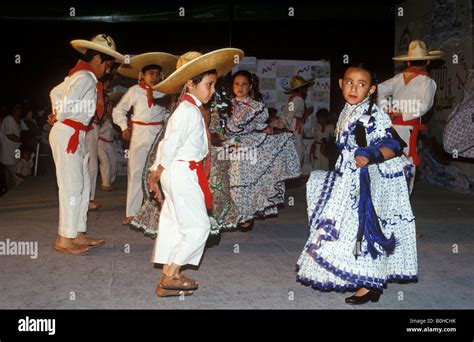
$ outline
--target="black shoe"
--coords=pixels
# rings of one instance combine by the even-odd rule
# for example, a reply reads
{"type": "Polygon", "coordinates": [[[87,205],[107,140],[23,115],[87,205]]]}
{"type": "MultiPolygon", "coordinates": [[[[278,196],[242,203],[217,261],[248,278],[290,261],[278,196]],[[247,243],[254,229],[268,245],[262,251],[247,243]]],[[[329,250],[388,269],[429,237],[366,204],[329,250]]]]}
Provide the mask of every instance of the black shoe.
{"type": "Polygon", "coordinates": [[[359,305],[364,304],[370,301],[373,302],[378,302],[380,297],[381,293],[375,290],[369,290],[365,295],[361,296],[356,296],[354,295],[345,299],[345,303],[347,304],[354,305],[359,305]]]}

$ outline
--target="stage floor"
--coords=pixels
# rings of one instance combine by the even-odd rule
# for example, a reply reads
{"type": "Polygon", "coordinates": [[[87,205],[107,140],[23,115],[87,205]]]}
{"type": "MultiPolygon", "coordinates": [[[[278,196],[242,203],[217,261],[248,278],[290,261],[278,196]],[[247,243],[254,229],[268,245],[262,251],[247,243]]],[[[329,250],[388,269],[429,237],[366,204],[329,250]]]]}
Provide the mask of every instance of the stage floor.
{"type": "Polygon", "coordinates": [[[325,293],[302,285],[295,280],[295,265],[307,237],[305,194],[304,186],[289,188],[286,195],[295,197],[295,205],[282,209],[278,218],[257,222],[251,232],[227,232],[222,234],[219,242],[206,249],[199,271],[187,270],[188,274],[200,281],[200,289],[183,300],[179,298],[158,298],[153,291],[162,271],[150,263],[153,241],[142,234],[121,225],[125,210],[126,178],[121,176],[116,183],[116,190],[109,192],[97,191],[97,201],[104,205],[100,210],[88,214],[88,236],[107,239],[106,245],[92,250],[86,255],[74,257],[53,252],[52,245],[57,233],[58,206],[55,179],[50,176],[29,178],[16,189],[0,198],[0,242],[37,242],[38,254],[36,260],[30,255],[0,255],[0,309],[252,309],[474,309],[472,286],[474,282],[474,197],[455,193],[418,182],[412,200],[418,231],[424,235],[418,241],[419,282],[414,284],[389,284],[379,302],[356,307],[347,306],[343,299],[351,293],[325,293]]]}

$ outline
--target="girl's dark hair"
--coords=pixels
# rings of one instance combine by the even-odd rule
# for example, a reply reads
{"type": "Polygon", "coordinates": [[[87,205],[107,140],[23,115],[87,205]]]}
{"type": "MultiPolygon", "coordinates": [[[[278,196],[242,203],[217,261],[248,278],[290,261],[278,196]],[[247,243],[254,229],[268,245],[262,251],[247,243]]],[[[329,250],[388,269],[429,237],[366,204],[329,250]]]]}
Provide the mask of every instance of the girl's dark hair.
{"type": "MultiPolygon", "coordinates": [[[[359,63],[351,63],[345,70],[343,76],[347,71],[347,70],[351,68],[355,68],[363,70],[369,73],[369,74],[371,78],[371,86],[373,85],[377,86],[377,79],[376,75],[375,70],[372,66],[366,63],[362,62],[357,62],[359,63]]],[[[369,100],[369,105],[367,113],[369,115],[371,115],[373,106],[375,104],[377,97],[377,87],[376,90],[370,95],[369,100]]]]}
{"type": "Polygon", "coordinates": [[[161,66],[160,66],[156,64],[151,64],[144,66],[141,70],[141,71],[143,74],[147,72],[145,71],[157,69],[161,72],[162,70],[161,66]]]}
{"type": "Polygon", "coordinates": [[[232,84],[237,76],[241,76],[246,77],[250,85],[253,85],[253,79],[252,75],[249,71],[245,70],[238,70],[232,77],[232,84]]]}
{"type": "Polygon", "coordinates": [[[217,75],[217,70],[215,69],[211,69],[195,76],[191,79],[194,84],[199,84],[205,76],[213,74],[217,75]]]}
{"type": "Polygon", "coordinates": [[[88,49],[81,59],[85,61],[86,62],[90,62],[93,58],[95,55],[99,55],[101,59],[102,62],[113,60],[115,60],[115,58],[109,55],[90,49],[88,49]]]}

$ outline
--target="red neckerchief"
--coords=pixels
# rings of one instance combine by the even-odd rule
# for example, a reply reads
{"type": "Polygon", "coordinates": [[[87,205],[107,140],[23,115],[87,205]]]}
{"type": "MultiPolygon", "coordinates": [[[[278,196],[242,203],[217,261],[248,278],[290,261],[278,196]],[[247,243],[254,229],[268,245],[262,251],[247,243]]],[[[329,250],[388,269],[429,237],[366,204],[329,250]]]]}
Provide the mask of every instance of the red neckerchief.
{"type": "Polygon", "coordinates": [[[155,106],[153,95],[153,88],[148,86],[144,81],[140,81],[139,85],[142,89],[146,90],[147,94],[148,105],[150,109],[154,104],[155,106]]]}
{"type": "MultiPolygon", "coordinates": [[[[302,128],[304,116],[303,118],[301,118],[294,116],[293,118],[296,120],[295,125],[295,132],[299,133],[297,134],[302,134],[302,128]]],[[[303,99],[304,107],[304,113],[306,113],[306,105],[303,97],[301,93],[299,92],[295,92],[291,94],[289,98],[288,103],[292,102],[293,98],[297,97],[301,97],[303,99]]]]}
{"type": "Polygon", "coordinates": [[[411,80],[420,75],[423,75],[428,76],[429,74],[426,66],[418,67],[411,66],[406,68],[403,72],[403,76],[404,84],[407,85],[411,80]]]}
{"type": "MultiPolygon", "coordinates": [[[[96,84],[97,94],[96,115],[98,116],[99,120],[102,118],[104,111],[103,88],[103,84],[99,81],[98,80],[96,84]]],[[[91,66],[87,63],[81,60],[79,60],[75,67],[71,68],[69,72],[68,76],[70,76],[79,71],[81,71],[85,70],[94,73],[94,72],[91,66]]]]}

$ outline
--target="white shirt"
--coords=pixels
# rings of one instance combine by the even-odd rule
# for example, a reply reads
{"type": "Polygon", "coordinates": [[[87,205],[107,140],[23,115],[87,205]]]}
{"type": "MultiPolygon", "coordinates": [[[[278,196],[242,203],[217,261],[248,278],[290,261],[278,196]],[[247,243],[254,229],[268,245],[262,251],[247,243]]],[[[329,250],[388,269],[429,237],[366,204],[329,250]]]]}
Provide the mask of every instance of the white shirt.
{"type": "Polygon", "coordinates": [[[286,127],[292,131],[295,127],[295,122],[294,118],[296,117],[302,119],[304,114],[305,108],[305,103],[303,98],[299,96],[295,96],[293,99],[286,104],[282,115],[282,119],[283,119],[286,127]]]}
{"type": "Polygon", "coordinates": [[[61,121],[68,119],[80,122],[85,125],[88,125],[96,110],[97,98],[97,79],[93,72],[81,70],[65,78],[63,82],[53,88],[50,94],[53,112],[56,113],[56,120],[61,121]]]}
{"type": "MultiPolygon", "coordinates": [[[[133,114],[132,118],[134,121],[149,122],[157,122],[165,120],[166,116],[166,108],[158,105],[154,105],[150,108],[148,105],[147,91],[137,84],[129,88],[125,95],[121,99],[112,112],[113,122],[119,126],[123,130],[127,129],[127,113],[133,106],[133,114]]],[[[155,99],[164,97],[166,94],[157,91],[153,91],[153,98],[155,99]]]]}
{"type": "MultiPolygon", "coordinates": [[[[195,106],[187,101],[182,101],[170,117],[168,121],[164,137],[160,143],[157,150],[157,154],[155,162],[150,169],[155,171],[160,164],[166,169],[170,168],[172,162],[176,160],[194,161],[198,162],[205,158],[208,153],[208,142],[204,119],[200,110],[195,106]]],[[[188,94],[193,98],[199,107],[202,103],[195,96],[188,94]]]]}
{"type": "Polygon", "coordinates": [[[2,126],[1,142],[2,152],[1,154],[2,158],[2,163],[5,165],[14,165],[18,162],[19,158],[19,151],[17,151],[21,143],[13,141],[6,136],[9,135],[15,135],[20,139],[20,134],[22,130],[29,130],[22,120],[19,125],[11,114],[9,115],[3,119],[2,126]],[[18,158],[15,158],[16,154],[18,158]]]}
{"type": "Polygon", "coordinates": [[[403,72],[393,77],[378,85],[378,106],[383,109],[383,102],[388,96],[392,95],[392,102],[397,109],[400,110],[403,116],[403,121],[407,121],[419,118],[428,112],[434,104],[434,98],[437,88],[435,81],[429,77],[424,75],[419,75],[413,78],[406,86],[403,79],[403,72]],[[408,105],[403,105],[402,100],[409,100],[408,105]]]}

